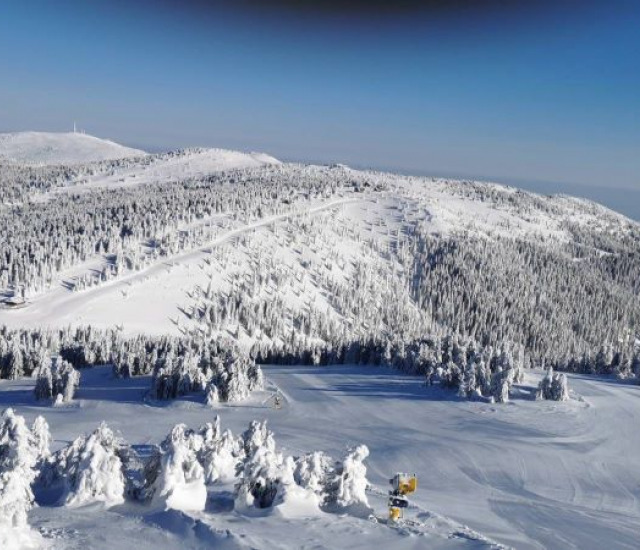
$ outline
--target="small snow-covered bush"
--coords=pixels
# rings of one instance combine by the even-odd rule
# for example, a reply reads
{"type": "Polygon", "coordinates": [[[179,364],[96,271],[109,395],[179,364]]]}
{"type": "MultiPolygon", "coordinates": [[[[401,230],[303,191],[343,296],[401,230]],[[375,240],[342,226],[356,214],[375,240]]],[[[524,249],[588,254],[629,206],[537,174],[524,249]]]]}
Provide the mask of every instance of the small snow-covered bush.
{"type": "Polygon", "coordinates": [[[549,367],[539,384],[536,394],[536,399],[541,400],[566,401],[570,399],[568,384],[567,378],[565,374],[554,374],[552,367],[549,367]]]}

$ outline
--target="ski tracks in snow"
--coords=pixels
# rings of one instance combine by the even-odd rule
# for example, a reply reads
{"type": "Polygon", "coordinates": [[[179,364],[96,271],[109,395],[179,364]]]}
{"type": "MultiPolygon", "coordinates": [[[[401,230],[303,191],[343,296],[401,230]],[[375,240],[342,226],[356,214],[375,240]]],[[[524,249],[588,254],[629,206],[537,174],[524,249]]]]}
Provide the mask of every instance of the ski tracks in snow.
{"type": "MultiPolygon", "coordinates": [[[[407,517],[395,523],[390,522],[386,517],[372,516],[374,522],[384,524],[404,534],[411,534],[415,535],[428,534],[454,539],[462,539],[481,543],[483,548],[494,550],[508,550],[512,548],[496,542],[469,527],[437,513],[426,509],[410,501],[407,510],[415,517],[407,517]]],[[[369,486],[367,493],[385,501],[389,493],[373,486],[369,486]]]]}

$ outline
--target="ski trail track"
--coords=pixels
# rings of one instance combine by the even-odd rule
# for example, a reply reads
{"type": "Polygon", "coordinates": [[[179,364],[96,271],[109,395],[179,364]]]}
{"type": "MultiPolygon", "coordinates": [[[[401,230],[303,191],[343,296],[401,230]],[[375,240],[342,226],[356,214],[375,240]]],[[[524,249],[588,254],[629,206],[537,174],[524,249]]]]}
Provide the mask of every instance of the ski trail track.
{"type": "Polygon", "coordinates": [[[450,531],[464,533],[489,543],[495,541],[516,548],[548,548],[601,549],[605,539],[609,548],[637,548],[640,519],[640,471],[631,468],[626,456],[638,456],[640,449],[637,427],[640,423],[640,388],[609,381],[577,377],[570,379],[576,400],[565,404],[518,399],[506,405],[461,401],[451,392],[421,386],[420,380],[375,367],[268,367],[265,372],[287,397],[285,408],[274,415],[274,428],[284,446],[300,424],[307,425],[312,446],[340,456],[345,448],[364,441],[371,449],[369,477],[380,506],[385,505],[388,480],[397,471],[417,472],[420,484],[407,515],[414,523],[405,528],[423,529],[424,519],[444,517],[450,531]]]}
{"type": "MultiPolygon", "coordinates": [[[[371,451],[366,463],[371,484],[369,500],[378,522],[359,517],[326,514],[304,521],[274,517],[247,518],[232,511],[209,513],[196,517],[217,531],[229,531],[252,548],[370,548],[373,541],[396,548],[489,548],[602,550],[637,549],[640,520],[640,471],[628,456],[639,456],[640,387],[607,380],[570,376],[575,399],[567,403],[538,402],[520,397],[505,405],[458,400],[454,392],[424,387],[419,379],[380,367],[348,366],[324,367],[266,366],[267,389],[243,403],[207,407],[197,395],[165,404],[142,401],[150,379],[112,380],[109,366],[85,370],[75,406],[54,408],[33,401],[33,380],[0,381],[0,407],[11,405],[31,423],[38,414],[46,414],[57,448],[106,421],[134,446],[160,442],[178,421],[195,428],[220,414],[222,426],[239,435],[251,420],[267,419],[282,452],[296,456],[319,449],[336,458],[343,458],[349,447],[365,443],[371,451]],[[418,492],[411,496],[405,524],[392,528],[386,525],[386,494],[389,478],[399,471],[418,474],[418,492]],[[268,399],[277,389],[282,397],[282,407],[276,410],[268,399]]],[[[67,528],[86,533],[75,510],[43,507],[32,512],[32,524],[52,529],[67,528]]],[[[149,514],[143,508],[106,515],[98,521],[120,522],[128,532],[140,528],[136,515],[149,514]]],[[[529,372],[525,386],[532,389],[540,375],[529,372]]],[[[92,539],[90,548],[105,548],[92,539]]]]}

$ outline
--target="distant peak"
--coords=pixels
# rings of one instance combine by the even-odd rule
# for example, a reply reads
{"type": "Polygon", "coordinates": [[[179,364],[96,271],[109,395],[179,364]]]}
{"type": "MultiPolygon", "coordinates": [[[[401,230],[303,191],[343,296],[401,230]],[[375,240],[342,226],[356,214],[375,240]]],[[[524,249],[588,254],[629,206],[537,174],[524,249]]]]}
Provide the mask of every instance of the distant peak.
{"type": "Polygon", "coordinates": [[[144,151],[126,147],[112,141],[76,131],[62,132],[58,133],[50,132],[26,131],[0,134],[0,162],[31,165],[53,165],[76,164],[141,156],[147,155],[144,151]]]}

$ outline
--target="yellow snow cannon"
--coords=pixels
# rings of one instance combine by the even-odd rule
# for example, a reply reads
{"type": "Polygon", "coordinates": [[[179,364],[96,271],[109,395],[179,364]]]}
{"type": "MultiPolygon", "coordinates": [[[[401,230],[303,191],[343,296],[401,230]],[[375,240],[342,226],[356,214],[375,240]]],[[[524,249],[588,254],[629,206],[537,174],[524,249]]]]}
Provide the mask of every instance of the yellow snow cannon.
{"type": "Polygon", "coordinates": [[[409,506],[407,495],[414,493],[417,489],[417,478],[416,474],[398,473],[389,481],[392,486],[392,491],[389,492],[388,509],[389,507],[389,521],[393,523],[401,521],[404,516],[404,509],[409,506]]]}
{"type": "Polygon", "coordinates": [[[390,480],[393,490],[396,494],[403,495],[409,495],[414,493],[417,489],[417,477],[415,474],[397,473],[394,478],[390,480]]]}

